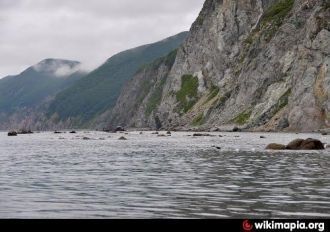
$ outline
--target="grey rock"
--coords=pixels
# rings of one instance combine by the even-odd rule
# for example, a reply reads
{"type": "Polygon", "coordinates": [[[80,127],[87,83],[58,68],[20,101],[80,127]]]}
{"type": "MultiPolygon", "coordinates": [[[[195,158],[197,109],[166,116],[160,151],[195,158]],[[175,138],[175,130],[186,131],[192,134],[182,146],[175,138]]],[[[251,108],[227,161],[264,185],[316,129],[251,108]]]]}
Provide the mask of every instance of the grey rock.
{"type": "Polygon", "coordinates": [[[229,126],[237,131],[241,128],[253,131],[296,131],[307,132],[330,127],[330,76],[329,72],[330,58],[329,44],[330,38],[329,26],[330,12],[324,5],[322,0],[313,0],[311,5],[307,0],[295,0],[293,6],[279,7],[275,6],[284,2],[279,0],[232,1],[206,0],[200,15],[191,28],[190,35],[169,64],[167,57],[140,71],[124,89],[111,115],[112,124],[119,123],[139,128],[148,127],[156,129],[163,128],[173,128],[188,130],[194,128],[203,131],[213,128],[229,126]],[[195,96],[188,96],[183,100],[178,97],[183,83],[183,75],[191,75],[191,80],[197,80],[195,96]],[[267,13],[275,7],[288,10],[286,15],[282,14],[267,18],[267,13]],[[192,103],[185,111],[181,108],[188,102],[192,103]],[[273,18],[281,17],[279,24],[275,24],[273,18]]]}

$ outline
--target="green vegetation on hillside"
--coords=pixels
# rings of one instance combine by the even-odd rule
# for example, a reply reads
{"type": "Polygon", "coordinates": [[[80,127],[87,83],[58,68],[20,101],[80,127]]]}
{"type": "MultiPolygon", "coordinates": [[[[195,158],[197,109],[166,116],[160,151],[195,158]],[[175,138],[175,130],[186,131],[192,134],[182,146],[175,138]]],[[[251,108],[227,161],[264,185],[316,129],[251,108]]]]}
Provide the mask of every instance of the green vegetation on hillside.
{"type": "Polygon", "coordinates": [[[210,92],[206,101],[206,103],[213,99],[217,96],[218,96],[218,95],[220,91],[219,87],[218,87],[214,85],[213,84],[210,90],[210,92]]]}
{"type": "Polygon", "coordinates": [[[163,78],[157,86],[153,91],[148,101],[146,108],[146,112],[145,112],[147,116],[150,116],[151,114],[161,102],[163,94],[163,89],[166,82],[166,78],[163,78]]]}
{"type": "MultiPolygon", "coordinates": [[[[250,61],[257,54],[253,48],[255,48],[254,44],[258,44],[262,40],[267,41],[265,42],[270,42],[280,27],[283,23],[285,19],[292,9],[294,5],[294,0],[280,0],[272,5],[266,10],[262,16],[258,25],[248,36],[245,40],[243,45],[244,45],[238,62],[234,70],[235,75],[239,75],[242,69],[242,65],[247,57],[250,61]]],[[[298,20],[296,22],[292,22],[297,26],[295,27],[301,27],[302,22],[298,20]]]]}
{"type": "MultiPolygon", "coordinates": [[[[138,71],[140,67],[168,54],[170,52],[179,47],[187,36],[188,32],[185,32],[153,44],[143,46],[120,53],[112,57],[104,64],[79,81],[73,86],[57,95],[56,99],[54,100],[49,109],[48,115],[52,115],[56,112],[58,113],[61,119],[74,118],[79,117],[83,123],[86,123],[97,115],[111,109],[115,104],[119,96],[124,85],[133,78],[134,74],[138,71]]],[[[168,63],[174,62],[176,52],[173,52],[172,56],[169,56],[168,63]]]]}
{"type": "Polygon", "coordinates": [[[280,0],[280,1],[274,4],[268,9],[266,11],[263,16],[263,23],[270,22],[278,21],[279,20],[283,20],[291,10],[293,6],[294,2],[294,0],[280,0]]]}
{"type": "MultiPolygon", "coordinates": [[[[146,106],[146,110],[145,112],[147,116],[150,116],[153,111],[160,105],[162,99],[164,86],[166,82],[166,78],[162,78],[156,86],[149,98],[146,106]]],[[[178,49],[176,49],[172,51],[166,56],[158,59],[149,65],[148,68],[152,69],[156,69],[160,67],[159,66],[163,64],[170,68],[172,67],[175,61],[178,49]]]]}
{"type": "Polygon", "coordinates": [[[270,41],[280,26],[282,25],[285,18],[292,9],[294,4],[294,0],[280,0],[279,2],[275,3],[268,9],[266,11],[262,17],[260,25],[260,29],[264,31],[264,37],[266,41],[270,41]]]}
{"type": "Polygon", "coordinates": [[[282,95],[278,102],[275,109],[274,115],[280,111],[281,110],[288,105],[289,101],[289,98],[292,92],[292,91],[290,88],[284,95],[283,93],[283,97],[282,95]]]}
{"type": "MultiPolygon", "coordinates": [[[[0,113],[7,113],[11,114],[20,109],[25,108],[34,108],[39,106],[43,103],[48,99],[55,96],[59,92],[73,85],[77,81],[85,74],[77,72],[65,77],[58,77],[54,75],[54,73],[42,71],[37,71],[31,67],[26,70],[20,74],[16,76],[11,76],[0,80],[0,113]]],[[[79,62],[71,61],[60,61],[64,64],[73,65],[79,62]]],[[[60,62],[57,60],[47,59],[51,62],[60,62]]]]}
{"type": "Polygon", "coordinates": [[[283,23],[284,20],[288,14],[292,9],[294,4],[294,0],[280,0],[279,2],[275,3],[266,10],[261,19],[257,28],[252,31],[245,41],[245,43],[249,46],[255,42],[261,36],[263,36],[266,41],[269,42],[272,38],[278,29],[283,23]]]}
{"type": "Polygon", "coordinates": [[[247,110],[241,113],[235,118],[234,118],[233,122],[239,124],[239,125],[243,125],[247,123],[251,116],[252,112],[252,110],[250,109],[248,110],[247,110]]]}
{"type": "Polygon", "coordinates": [[[191,75],[183,75],[181,78],[181,89],[176,94],[176,98],[179,103],[179,108],[183,110],[184,113],[188,112],[196,103],[198,99],[197,100],[199,82],[197,77],[195,77],[191,75]]]}
{"type": "Polygon", "coordinates": [[[204,113],[200,113],[196,118],[195,117],[192,123],[193,126],[199,126],[203,124],[205,119],[204,118],[204,113]]]}

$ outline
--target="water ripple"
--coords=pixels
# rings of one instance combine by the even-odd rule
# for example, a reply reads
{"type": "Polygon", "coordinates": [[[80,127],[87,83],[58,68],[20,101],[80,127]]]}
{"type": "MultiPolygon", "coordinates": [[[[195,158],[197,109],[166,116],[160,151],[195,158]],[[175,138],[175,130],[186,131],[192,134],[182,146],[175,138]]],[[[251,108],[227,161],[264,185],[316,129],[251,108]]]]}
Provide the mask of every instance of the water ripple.
{"type": "MultiPolygon", "coordinates": [[[[189,133],[173,133],[171,137],[158,137],[147,132],[140,136],[137,131],[125,135],[129,141],[118,141],[119,135],[109,135],[99,132],[89,132],[87,136],[96,140],[83,141],[79,131],[78,135],[43,133],[12,138],[7,137],[5,133],[0,133],[0,218],[228,218],[255,217],[253,218],[330,217],[330,151],[292,152],[272,152],[264,151],[264,147],[270,142],[285,143],[298,137],[294,134],[266,134],[267,139],[260,140],[260,134],[243,133],[239,134],[222,133],[223,137],[214,137],[196,138],[188,137],[189,133]],[[212,146],[221,146],[221,151],[212,146]]],[[[315,137],[329,144],[329,138],[307,134],[298,136],[304,138],[315,137]]]]}

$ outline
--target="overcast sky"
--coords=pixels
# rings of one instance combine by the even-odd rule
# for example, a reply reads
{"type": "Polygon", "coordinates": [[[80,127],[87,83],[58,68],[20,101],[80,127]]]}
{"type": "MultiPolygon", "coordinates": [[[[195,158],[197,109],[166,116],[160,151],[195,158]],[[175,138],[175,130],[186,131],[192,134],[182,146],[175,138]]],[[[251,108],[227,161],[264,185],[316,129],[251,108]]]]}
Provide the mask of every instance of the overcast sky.
{"type": "Polygon", "coordinates": [[[9,75],[18,74],[26,68],[46,58],[59,58],[82,61],[88,68],[93,68],[99,65],[115,53],[137,46],[157,41],[170,36],[189,29],[202,7],[204,0],[86,0],[0,0],[0,78],[9,75]]]}

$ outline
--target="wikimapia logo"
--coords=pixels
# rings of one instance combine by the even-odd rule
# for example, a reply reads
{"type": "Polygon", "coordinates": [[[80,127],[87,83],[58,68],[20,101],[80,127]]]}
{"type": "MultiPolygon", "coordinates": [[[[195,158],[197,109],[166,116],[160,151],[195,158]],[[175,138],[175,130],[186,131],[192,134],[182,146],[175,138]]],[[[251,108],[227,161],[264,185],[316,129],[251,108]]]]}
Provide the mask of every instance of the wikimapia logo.
{"type": "Polygon", "coordinates": [[[243,230],[247,232],[248,232],[252,231],[253,227],[252,222],[251,224],[249,220],[244,220],[243,223],[243,230]]]}
{"type": "Polygon", "coordinates": [[[252,223],[250,220],[244,220],[242,224],[242,227],[244,232],[262,231],[276,231],[274,230],[283,231],[291,231],[289,232],[298,231],[315,231],[322,232],[327,231],[325,227],[325,223],[323,222],[307,222],[299,221],[283,222],[277,221],[271,220],[273,221],[267,220],[252,223]]]}

